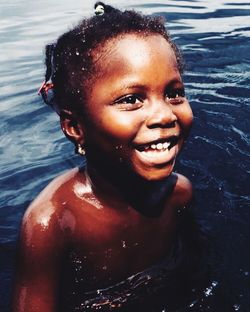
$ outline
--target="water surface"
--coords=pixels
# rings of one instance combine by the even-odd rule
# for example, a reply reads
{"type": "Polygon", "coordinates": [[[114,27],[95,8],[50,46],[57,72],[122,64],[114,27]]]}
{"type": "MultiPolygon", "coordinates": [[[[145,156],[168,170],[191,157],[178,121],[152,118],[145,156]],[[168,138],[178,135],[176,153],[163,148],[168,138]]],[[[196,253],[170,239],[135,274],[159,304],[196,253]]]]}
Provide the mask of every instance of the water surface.
{"type": "MultiPolygon", "coordinates": [[[[250,58],[249,50],[250,46],[250,4],[248,0],[236,1],[231,0],[155,1],[110,1],[109,3],[122,8],[133,8],[148,14],[159,14],[166,17],[168,28],[174,39],[182,48],[186,64],[184,79],[187,93],[195,115],[194,126],[188,142],[177,165],[177,171],[185,174],[191,179],[196,190],[195,214],[201,225],[212,233],[215,252],[213,281],[204,292],[204,301],[210,298],[205,305],[200,302],[194,302],[186,307],[186,311],[249,311],[250,301],[250,254],[248,246],[250,241],[249,168],[250,139],[249,128],[250,112],[249,108],[250,58]]],[[[92,1],[74,1],[44,0],[36,2],[29,0],[12,0],[1,4],[0,35],[1,46],[0,59],[1,72],[0,77],[0,111],[1,115],[0,134],[1,167],[0,222],[0,311],[7,311],[12,278],[14,253],[21,219],[26,207],[50,180],[60,172],[78,165],[82,162],[80,158],[75,156],[72,144],[65,139],[60,131],[57,116],[43,104],[36,92],[43,78],[43,47],[70,26],[76,23],[82,15],[92,14],[92,1]]]]}

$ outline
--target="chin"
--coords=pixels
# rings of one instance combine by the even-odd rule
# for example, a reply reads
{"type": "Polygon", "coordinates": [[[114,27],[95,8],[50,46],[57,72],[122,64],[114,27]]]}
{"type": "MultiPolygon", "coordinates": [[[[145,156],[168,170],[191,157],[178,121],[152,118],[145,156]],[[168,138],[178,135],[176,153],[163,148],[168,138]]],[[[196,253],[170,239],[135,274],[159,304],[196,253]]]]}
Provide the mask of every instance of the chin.
{"type": "Polygon", "coordinates": [[[165,179],[171,175],[173,171],[174,167],[175,161],[172,161],[172,162],[165,165],[160,166],[157,168],[148,168],[144,170],[138,170],[138,172],[137,174],[143,179],[147,181],[160,181],[165,179]]]}

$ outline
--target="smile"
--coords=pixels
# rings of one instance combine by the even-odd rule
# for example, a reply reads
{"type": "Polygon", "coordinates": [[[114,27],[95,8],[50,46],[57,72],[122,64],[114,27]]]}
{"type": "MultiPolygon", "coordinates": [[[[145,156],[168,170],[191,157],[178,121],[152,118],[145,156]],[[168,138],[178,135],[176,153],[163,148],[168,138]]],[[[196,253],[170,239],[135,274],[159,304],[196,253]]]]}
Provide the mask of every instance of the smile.
{"type": "Polygon", "coordinates": [[[143,152],[147,152],[145,151],[152,149],[150,150],[155,150],[159,151],[168,149],[170,147],[171,143],[169,142],[165,142],[163,143],[152,144],[150,145],[145,147],[145,150],[141,151],[143,152]]]}
{"type": "Polygon", "coordinates": [[[149,165],[158,165],[166,163],[173,161],[177,153],[177,149],[178,137],[175,136],[164,140],[159,140],[152,143],[147,144],[136,147],[136,152],[139,159],[143,162],[149,165]]]}

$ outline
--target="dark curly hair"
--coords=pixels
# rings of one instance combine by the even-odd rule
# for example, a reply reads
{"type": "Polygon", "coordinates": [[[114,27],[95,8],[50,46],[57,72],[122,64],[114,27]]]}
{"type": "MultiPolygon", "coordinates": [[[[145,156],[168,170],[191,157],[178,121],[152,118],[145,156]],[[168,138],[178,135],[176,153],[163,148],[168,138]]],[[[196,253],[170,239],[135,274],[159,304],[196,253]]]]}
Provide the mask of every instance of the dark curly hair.
{"type": "Polygon", "coordinates": [[[50,82],[53,87],[53,95],[52,99],[48,100],[48,92],[42,93],[44,101],[52,106],[58,111],[65,109],[76,111],[79,104],[85,101],[87,89],[89,88],[91,79],[98,70],[95,66],[94,61],[94,50],[103,46],[109,40],[124,34],[133,33],[143,36],[158,34],[164,37],[171,46],[175,54],[180,73],[182,70],[182,59],[178,48],[173,42],[165,28],[163,18],[154,16],[146,16],[131,10],[127,10],[123,12],[101,2],[95,3],[96,15],[81,21],[77,26],[60,36],[55,43],[46,46],[46,64],[47,68],[45,78],[45,82],[50,82]]]}

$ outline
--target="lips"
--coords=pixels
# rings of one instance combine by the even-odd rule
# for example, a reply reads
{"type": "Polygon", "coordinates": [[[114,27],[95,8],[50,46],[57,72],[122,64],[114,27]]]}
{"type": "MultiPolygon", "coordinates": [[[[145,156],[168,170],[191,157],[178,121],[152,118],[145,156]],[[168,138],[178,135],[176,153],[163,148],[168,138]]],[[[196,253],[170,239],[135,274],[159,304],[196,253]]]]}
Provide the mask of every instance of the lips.
{"type": "Polygon", "coordinates": [[[135,147],[138,158],[143,162],[149,165],[158,165],[167,163],[174,160],[177,153],[178,148],[177,145],[178,141],[178,137],[176,136],[172,136],[172,137],[161,139],[144,144],[141,144],[135,147]]]}

